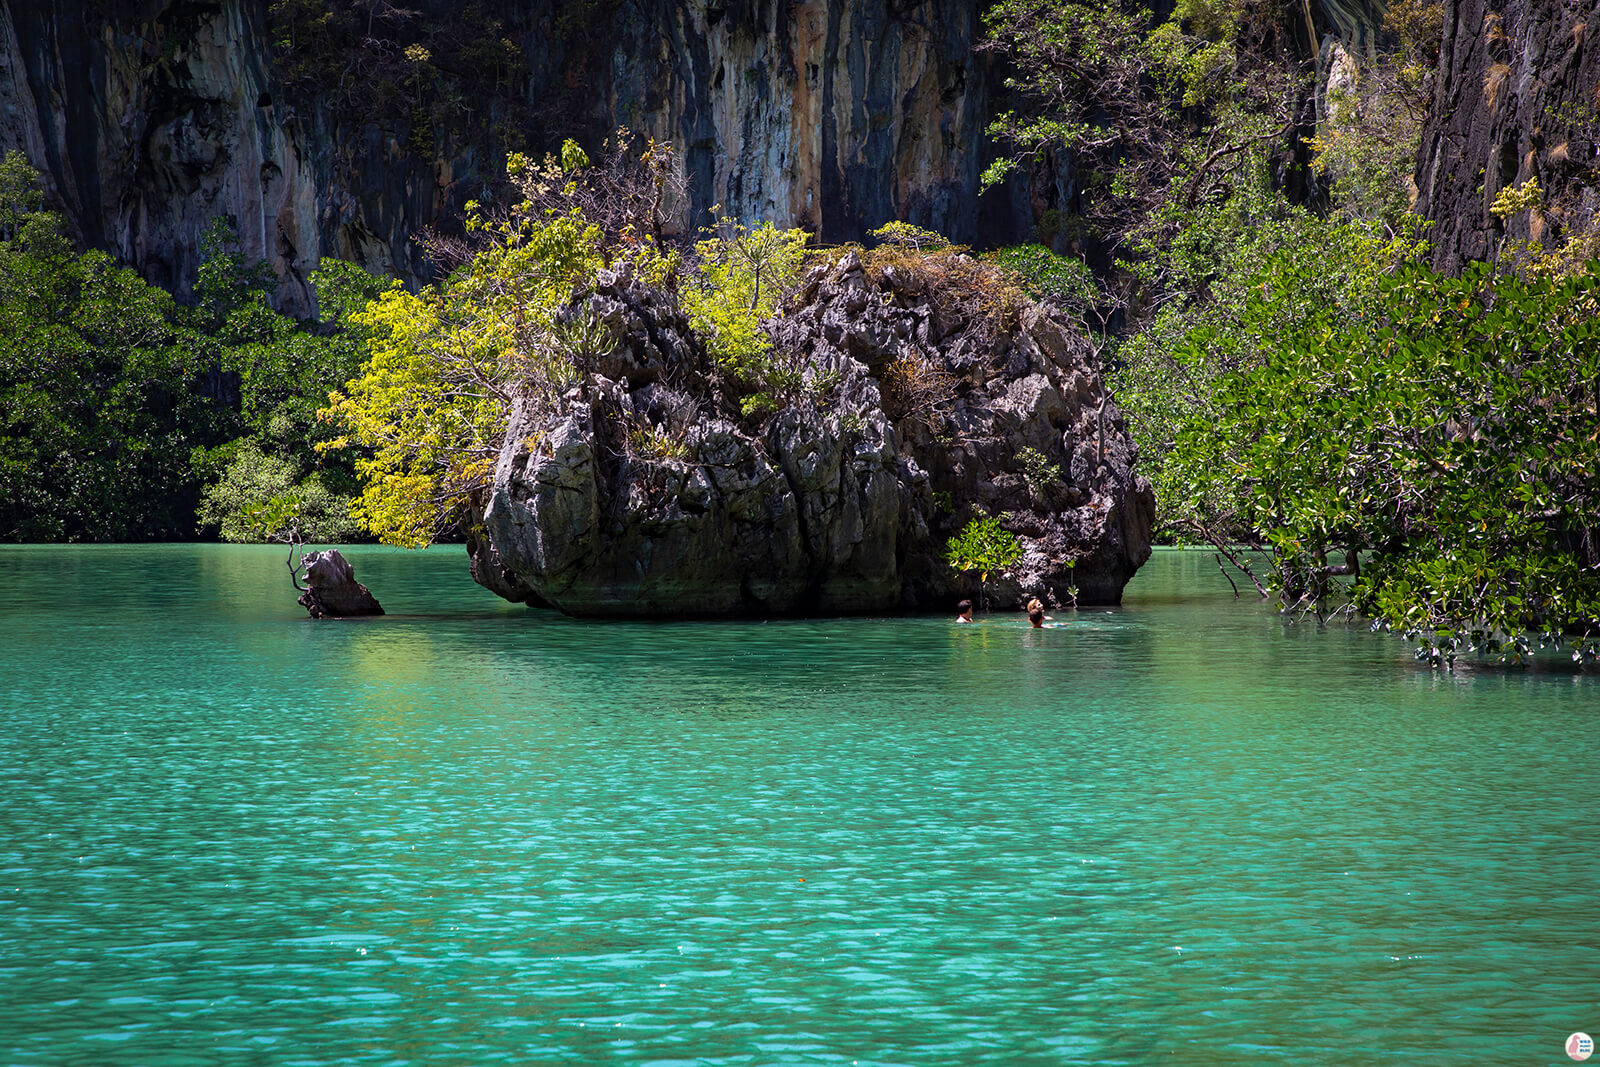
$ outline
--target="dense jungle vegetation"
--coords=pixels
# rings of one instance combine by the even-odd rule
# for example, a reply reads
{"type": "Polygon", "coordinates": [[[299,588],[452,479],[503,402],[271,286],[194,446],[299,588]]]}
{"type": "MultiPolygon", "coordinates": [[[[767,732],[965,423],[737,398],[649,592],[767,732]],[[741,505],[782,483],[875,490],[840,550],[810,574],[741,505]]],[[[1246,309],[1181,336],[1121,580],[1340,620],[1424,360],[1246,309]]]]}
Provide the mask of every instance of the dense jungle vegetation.
{"type": "MultiPolygon", "coordinates": [[[[1294,611],[1360,613],[1408,635],[1423,657],[1443,663],[1469,650],[1517,659],[1544,643],[1593,660],[1600,637],[1600,266],[1584,260],[1587,234],[1556,248],[1520,247],[1454,278],[1427,269],[1428,227],[1412,213],[1408,188],[1438,66],[1443,4],[1421,0],[1391,3],[1379,48],[1335,89],[1317,85],[1280,7],[1239,0],[1179,0],[1167,19],[1123,3],[1000,1],[988,7],[986,44],[1014,68],[1012,105],[990,130],[1004,151],[985,182],[1070,154],[1083,179],[1073,200],[1040,215],[1035,243],[965,259],[936,235],[899,223],[878,232],[883,248],[951,274],[959,261],[984,300],[1024,291],[1075,310],[1098,339],[1158,498],[1164,537],[1210,544],[1294,611]]],[[[430,238],[447,280],[416,294],[329,260],[315,278],[320,320],[295,323],[270,307],[271,279],[240,257],[225,221],[212,228],[193,306],[181,306],[99,252],[71,249],[20,155],[0,168],[0,536],[10,540],[262,539],[293,525],[311,540],[377,537],[420,545],[449,532],[491,471],[511,404],[578,388],[602,335],[563,312],[595,272],[623,265],[676,294],[750,418],[800,400],[814,384],[771,352],[762,328],[809,257],[838,254],[759,220],[723,219],[693,242],[663,234],[677,194],[671,147],[621,139],[588,155],[575,143],[545,161],[509,155],[516,207],[470,210],[464,239],[430,238]]],[[[290,76],[306,78],[360,28],[298,3],[278,3],[290,76]]],[[[474,35],[440,34],[433,43],[500,88],[515,62],[504,41],[477,55],[474,35]]],[[[394,83],[431,78],[418,99],[438,111],[461,86],[427,72],[433,54],[420,45],[389,62],[394,83]]],[[[1536,184],[1507,190],[1493,204],[1501,217],[1541,210],[1536,184]]],[[[630,448],[670,456],[674,441],[640,438],[630,448]]],[[[401,116],[417,130],[432,120],[415,108],[401,116]]],[[[371,105],[404,110],[402,90],[371,105]]]]}

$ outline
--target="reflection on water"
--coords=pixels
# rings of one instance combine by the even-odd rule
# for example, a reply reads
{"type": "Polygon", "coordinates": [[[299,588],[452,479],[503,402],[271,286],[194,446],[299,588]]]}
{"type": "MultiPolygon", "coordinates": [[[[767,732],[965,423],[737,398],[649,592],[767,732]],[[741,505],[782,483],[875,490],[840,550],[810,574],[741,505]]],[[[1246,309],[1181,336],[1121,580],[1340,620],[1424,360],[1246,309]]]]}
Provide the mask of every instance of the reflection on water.
{"type": "Polygon", "coordinates": [[[1136,581],[1124,609],[1061,613],[1065,628],[1033,632],[1019,616],[712,623],[582,622],[502,604],[469,583],[459,549],[349,552],[390,616],[313,624],[296,605],[277,549],[160,547],[0,550],[0,1036],[5,1063],[932,1063],[1553,1062],[1567,1033],[1597,1023],[1595,792],[1585,763],[1600,741],[1593,676],[1426,673],[1395,640],[1357,628],[1293,625],[1228,591],[1207,555],[1162,553],[1136,581]]]}

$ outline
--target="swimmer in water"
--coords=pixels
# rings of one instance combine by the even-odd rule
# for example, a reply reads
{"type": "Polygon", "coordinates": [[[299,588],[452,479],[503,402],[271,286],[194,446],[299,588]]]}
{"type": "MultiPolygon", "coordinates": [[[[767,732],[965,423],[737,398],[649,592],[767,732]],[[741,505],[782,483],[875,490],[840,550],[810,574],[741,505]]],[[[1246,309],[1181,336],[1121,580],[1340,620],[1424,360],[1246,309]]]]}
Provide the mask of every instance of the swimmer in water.
{"type": "Polygon", "coordinates": [[[956,622],[961,623],[973,623],[973,617],[972,619],[973,606],[971,601],[964,599],[958,603],[958,616],[956,622]]]}
{"type": "Polygon", "coordinates": [[[1057,628],[1065,624],[1053,622],[1053,617],[1044,614],[1044,607],[1041,601],[1036,597],[1030,599],[1026,609],[1030,623],[1033,628],[1057,628]]]}

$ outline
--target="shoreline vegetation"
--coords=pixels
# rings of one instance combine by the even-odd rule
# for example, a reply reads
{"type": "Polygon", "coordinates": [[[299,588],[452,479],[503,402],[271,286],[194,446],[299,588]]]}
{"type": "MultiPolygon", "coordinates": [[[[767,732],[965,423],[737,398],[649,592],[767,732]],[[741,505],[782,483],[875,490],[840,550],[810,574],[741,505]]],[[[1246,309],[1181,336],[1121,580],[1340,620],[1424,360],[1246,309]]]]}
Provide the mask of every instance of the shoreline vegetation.
{"type": "MultiPolygon", "coordinates": [[[[671,144],[621,131],[605,144],[506,160],[507,197],[469,206],[459,234],[418,234],[444,280],[417,293],[330,258],[311,276],[319,317],[301,323],[274,309],[272,272],[245,259],[229,219],[209,228],[191,303],[182,304],[99,251],[75,248],[28,160],[14,151],[0,163],[0,375],[0,539],[47,542],[179,539],[346,541],[366,536],[407,546],[478,537],[513,413],[590,399],[611,327],[583,311],[601,273],[625,270],[681,314],[706,357],[704,390],[731,422],[757,430],[784,412],[825,411],[839,384],[775,342],[809,271],[855,257],[886,278],[929,278],[929,315],[1008,330],[1025,302],[1072,322],[1106,383],[1099,391],[1101,456],[1109,422],[1129,433],[1155,491],[1157,538],[1202,541],[1237,594],[1273,595],[1293,615],[1360,618],[1405,637],[1422,661],[1446,667],[1465,655],[1513,665],[1558,648],[1582,666],[1600,659],[1600,271],[1593,222],[1535,174],[1483,195],[1501,236],[1488,261],[1446,275],[1429,268],[1431,223],[1415,214],[1413,174],[1441,84],[1442,4],[1400,0],[1363,57],[1339,47],[1328,69],[1308,67],[1281,18],[1238,0],[1178,4],[1169,19],[1104,3],[1004,1],[986,13],[986,48],[1015,69],[1010,106],[990,127],[1001,154],[984,183],[1069,158],[1088,177],[1071,203],[1040,212],[1034,242],[975,254],[907,221],[887,220],[867,244],[818,249],[805,231],[716,213],[697,235],[683,233],[684,169],[671,144]]],[[[1016,538],[1035,536],[1017,508],[943,508],[946,564],[983,584],[1017,565],[1016,538]]],[[[948,365],[904,360],[874,372],[885,403],[947,435],[954,389],[948,365]]],[[[1049,500],[1074,490],[1070,456],[1025,447],[983,476],[1014,480],[1017,500],[1049,500]]],[[[614,451],[666,471],[690,463],[687,438],[665,419],[629,424],[614,451]]]]}

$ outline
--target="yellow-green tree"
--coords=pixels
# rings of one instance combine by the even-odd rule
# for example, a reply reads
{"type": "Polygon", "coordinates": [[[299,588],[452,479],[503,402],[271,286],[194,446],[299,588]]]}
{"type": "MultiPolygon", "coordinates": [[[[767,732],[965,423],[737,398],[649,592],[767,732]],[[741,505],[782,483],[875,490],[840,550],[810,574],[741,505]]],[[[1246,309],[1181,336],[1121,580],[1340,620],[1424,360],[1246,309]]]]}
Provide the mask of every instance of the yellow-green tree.
{"type": "Polygon", "coordinates": [[[782,391],[760,320],[774,313],[800,262],[805,234],[764,225],[752,229],[727,220],[698,247],[698,269],[683,272],[678,252],[657,242],[674,191],[671,146],[648,141],[639,157],[609,146],[599,164],[570,140],[557,155],[535,162],[513,154],[507,169],[523,196],[518,208],[498,216],[469,204],[466,239],[435,248],[462,264],[447,281],[416,295],[394,286],[355,318],[369,333],[370,356],[360,376],[332,397],[324,416],[345,431],[325,448],[358,447],[356,467],[364,487],[351,513],[385,543],[416,547],[429,543],[464,517],[464,508],[490,484],[514,402],[554,408],[573,386],[584,386],[593,370],[589,357],[608,342],[603,325],[566,313],[601,268],[626,260],[643,282],[682,293],[684,306],[725,375],[745,390],[782,391]]]}
{"type": "Polygon", "coordinates": [[[577,287],[603,265],[599,230],[575,211],[534,218],[523,212],[498,222],[476,214],[470,224],[487,245],[444,284],[417,295],[392,287],[356,318],[371,332],[371,354],[361,376],[333,397],[325,415],[347,430],[331,447],[360,445],[366,452],[356,465],[364,486],[352,513],[384,542],[414,547],[429,543],[458,520],[465,501],[489,483],[515,396],[563,391],[575,378],[575,371],[561,346],[555,315],[577,287]]]}
{"type": "Polygon", "coordinates": [[[717,225],[696,245],[697,267],[681,288],[681,301],[695,331],[704,338],[709,353],[747,396],[743,407],[748,412],[777,405],[779,396],[801,387],[800,370],[774,361],[763,321],[772,316],[793,284],[805,256],[808,235],[801,229],[781,230],[768,221],[752,228],[719,214],[717,225]]]}

